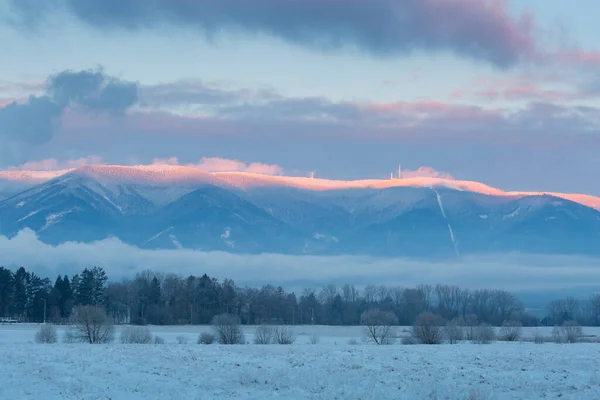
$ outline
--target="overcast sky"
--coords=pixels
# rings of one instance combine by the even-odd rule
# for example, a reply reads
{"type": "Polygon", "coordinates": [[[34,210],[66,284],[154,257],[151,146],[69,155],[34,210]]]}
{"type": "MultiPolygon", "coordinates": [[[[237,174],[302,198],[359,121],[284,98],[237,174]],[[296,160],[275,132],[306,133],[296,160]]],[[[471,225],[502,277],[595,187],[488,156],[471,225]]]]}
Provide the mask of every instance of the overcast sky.
{"type": "Polygon", "coordinates": [[[600,2],[593,0],[402,0],[129,0],[82,1],[78,0],[0,0],[0,29],[2,60],[0,64],[0,169],[30,165],[60,168],[84,157],[116,164],[134,164],[175,157],[182,165],[213,157],[270,165],[279,173],[302,174],[315,170],[318,177],[345,178],[387,177],[399,162],[410,170],[425,166],[451,174],[454,178],[479,181],[507,190],[546,190],[600,195],[600,52],[598,20],[600,2]]]}

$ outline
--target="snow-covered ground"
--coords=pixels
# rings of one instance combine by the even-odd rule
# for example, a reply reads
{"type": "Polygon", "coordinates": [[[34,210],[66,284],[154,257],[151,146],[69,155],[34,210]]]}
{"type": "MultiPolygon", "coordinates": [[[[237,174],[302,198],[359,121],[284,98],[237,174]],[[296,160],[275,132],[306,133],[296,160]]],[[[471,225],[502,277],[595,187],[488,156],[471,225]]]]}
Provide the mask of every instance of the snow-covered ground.
{"type": "MultiPolygon", "coordinates": [[[[295,345],[246,345],[228,346],[195,344],[198,332],[211,329],[207,327],[151,327],[152,332],[166,339],[166,345],[102,345],[68,344],[43,345],[32,343],[37,325],[0,325],[0,399],[110,399],[114,400],[157,399],[288,399],[534,399],[550,398],[573,399],[600,399],[600,344],[559,345],[551,343],[541,345],[525,342],[478,345],[470,344],[427,346],[403,346],[348,345],[348,340],[354,338],[360,343],[361,330],[357,327],[295,327],[298,338],[295,345]],[[188,335],[188,344],[176,344],[176,337],[188,335]],[[316,333],[320,338],[319,344],[311,346],[309,338],[316,333]]],[[[598,329],[586,328],[585,333],[594,334],[598,329]]]]}

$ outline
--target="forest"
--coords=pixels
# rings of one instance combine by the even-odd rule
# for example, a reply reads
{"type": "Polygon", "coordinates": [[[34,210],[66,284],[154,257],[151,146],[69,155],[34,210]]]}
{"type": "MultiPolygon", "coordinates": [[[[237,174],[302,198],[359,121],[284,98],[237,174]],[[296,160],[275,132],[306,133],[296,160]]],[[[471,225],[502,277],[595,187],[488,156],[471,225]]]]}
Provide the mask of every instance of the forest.
{"type": "Polygon", "coordinates": [[[412,325],[419,314],[426,311],[434,312],[447,320],[455,318],[469,318],[496,326],[507,320],[520,321],[524,326],[557,325],[573,320],[583,325],[600,326],[600,293],[583,300],[570,297],[553,300],[548,304],[545,317],[540,320],[527,312],[526,308],[516,296],[506,291],[486,289],[470,290],[448,285],[421,285],[412,288],[369,285],[361,289],[349,284],[339,286],[330,284],[320,288],[305,288],[301,293],[287,292],[280,286],[266,285],[259,288],[237,286],[232,279],[217,280],[206,275],[185,277],[175,274],[143,271],[130,278],[111,281],[103,268],[94,265],[72,276],[64,275],[55,278],[41,277],[23,267],[13,270],[0,266],[0,317],[8,317],[21,322],[52,322],[58,324],[68,323],[73,307],[81,305],[102,306],[116,324],[157,325],[209,324],[215,315],[236,314],[243,324],[254,325],[269,323],[290,325],[307,324],[332,325],[359,325],[362,312],[374,308],[395,313],[401,325],[412,325]]]}

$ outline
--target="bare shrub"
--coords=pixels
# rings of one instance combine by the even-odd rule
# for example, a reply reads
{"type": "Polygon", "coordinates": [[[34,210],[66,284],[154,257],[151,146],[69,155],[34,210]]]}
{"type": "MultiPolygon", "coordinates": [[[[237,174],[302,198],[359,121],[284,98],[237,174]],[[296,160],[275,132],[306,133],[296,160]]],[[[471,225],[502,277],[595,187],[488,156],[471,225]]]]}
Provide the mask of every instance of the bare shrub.
{"type": "Polygon", "coordinates": [[[295,340],[294,330],[290,327],[284,326],[279,326],[274,329],[274,338],[275,342],[279,344],[286,345],[293,344],[295,340]]]}
{"type": "Polygon", "coordinates": [[[35,339],[36,343],[44,344],[57,343],[58,339],[56,328],[51,324],[43,324],[35,335],[35,339]]]}
{"type": "Polygon", "coordinates": [[[518,321],[505,321],[500,329],[500,340],[512,342],[517,341],[521,338],[522,334],[522,324],[518,321]]]}
{"type": "Polygon", "coordinates": [[[392,312],[382,311],[378,309],[371,309],[363,312],[360,321],[364,328],[364,337],[366,341],[375,343],[379,345],[383,345],[392,344],[395,340],[396,332],[394,326],[398,326],[398,317],[392,312]]]}
{"type": "Polygon", "coordinates": [[[554,326],[552,333],[553,340],[557,343],[578,343],[583,335],[582,327],[574,321],[565,321],[562,326],[554,326]]]}
{"type": "Polygon", "coordinates": [[[267,325],[261,325],[256,328],[254,339],[254,344],[265,345],[273,343],[274,333],[274,327],[267,325]]]}
{"type": "Polygon", "coordinates": [[[68,327],[65,331],[63,337],[62,342],[68,344],[76,343],[78,342],[82,342],[76,337],[74,328],[72,327],[68,327]]]}
{"type": "Polygon", "coordinates": [[[71,316],[72,330],[71,332],[73,341],[82,342],[86,342],[92,344],[100,344],[112,342],[114,335],[114,326],[103,308],[91,306],[79,306],[73,309],[71,316]]]}
{"type": "Polygon", "coordinates": [[[424,312],[419,314],[416,319],[412,329],[412,336],[421,344],[440,344],[443,339],[445,320],[439,316],[429,312],[424,312]]]}
{"type": "Polygon", "coordinates": [[[215,336],[213,334],[206,332],[202,332],[199,336],[197,343],[199,344],[203,344],[208,345],[213,344],[215,340],[215,336]]]}
{"type": "Polygon", "coordinates": [[[320,337],[315,333],[310,336],[310,343],[314,345],[318,344],[320,337]]]}
{"type": "Polygon", "coordinates": [[[240,324],[240,320],[238,316],[230,314],[220,314],[213,317],[212,323],[216,338],[220,344],[245,344],[245,339],[240,324]]]}
{"type": "Polygon", "coordinates": [[[142,326],[130,326],[124,328],[121,333],[120,338],[120,342],[123,344],[151,344],[153,341],[153,337],[148,327],[142,326]]]}
{"type": "Polygon", "coordinates": [[[358,341],[355,339],[349,339],[348,344],[349,345],[353,345],[351,346],[358,345],[358,341]]]}
{"type": "Polygon", "coordinates": [[[495,329],[490,325],[485,323],[481,323],[474,331],[474,335],[472,341],[478,344],[489,344],[496,340],[496,336],[495,329]]]}
{"type": "Polygon", "coordinates": [[[154,344],[160,345],[165,344],[165,340],[162,337],[156,336],[154,338],[154,344]]]}
{"type": "Polygon", "coordinates": [[[465,317],[462,321],[465,328],[464,331],[466,340],[473,340],[475,335],[476,330],[479,324],[477,316],[474,314],[469,314],[465,316],[465,317]]]}
{"type": "Polygon", "coordinates": [[[447,324],[444,328],[444,335],[450,344],[455,344],[463,340],[464,336],[464,331],[463,326],[460,325],[462,321],[457,318],[455,318],[447,324]]]}
{"type": "Polygon", "coordinates": [[[184,335],[178,335],[176,338],[177,345],[178,344],[183,345],[188,343],[188,336],[184,335]]]}
{"type": "Polygon", "coordinates": [[[490,399],[490,396],[486,393],[482,391],[478,390],[477,391],[473,390],[469,392],[467,399],[468,400],[486,400],[490,399]]]}
{"type": "Polygon", "coordinates": [[[542,333],[536,330],[533,335],[533,342],[536,344],[543,344],[545,343],[545,339],[542,333]]]}
{"type": "Polygon", "coordinates": [[[405,336],[403,337],[402,338],[401,343],[404,345],[415,345],[419,343],[413,336],[405,336]]]}

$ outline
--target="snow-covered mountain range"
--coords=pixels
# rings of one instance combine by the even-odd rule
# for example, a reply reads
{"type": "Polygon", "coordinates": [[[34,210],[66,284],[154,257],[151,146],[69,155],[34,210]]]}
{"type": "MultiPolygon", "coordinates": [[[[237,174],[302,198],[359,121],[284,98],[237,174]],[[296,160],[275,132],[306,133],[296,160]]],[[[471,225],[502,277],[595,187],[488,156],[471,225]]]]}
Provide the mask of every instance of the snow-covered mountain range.
{"type": "Polygon", "coordinates": [[[10,237],[27,228],[35,231],[43,242],[55,244],[71,241],[87,242],[112,237],[143,248],[181,248],[242,253],[271,252],[289,254],[365,254],[377,256],[445,257],[492,252],[508,252],[600,255],[600,199],[594,196],[554,193],[506,192],[478,183],[435,178],[346,181],[264,175],[236,172],[207,173],[191,167],[171,166],[86,166],[77,169],[52,173],[28,174],[21,180],[18,171],[0,177],[0,234],[10,237]]]}

